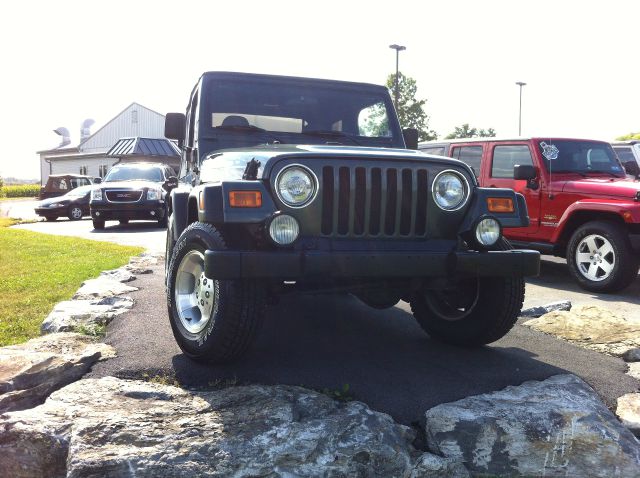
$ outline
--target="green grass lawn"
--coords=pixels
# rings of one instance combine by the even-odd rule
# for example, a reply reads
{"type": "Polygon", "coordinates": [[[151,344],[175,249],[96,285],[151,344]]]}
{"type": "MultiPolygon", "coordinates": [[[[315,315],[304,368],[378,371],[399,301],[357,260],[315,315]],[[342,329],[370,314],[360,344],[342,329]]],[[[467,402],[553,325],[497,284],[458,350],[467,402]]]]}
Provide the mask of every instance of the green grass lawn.
{"type": "Polygon", "coordinates": [[[0,222],[0,346],[19,343],[40,335],[40,325],[57,302],[70,299],[84,280],[98,276],[101,271],[116,268],[126,264],[131,256],[141,253],[144,248],[122,246],[110,243],[67,237],[56,236],[8,228],[14,221],[3,219],[0,222]]]}

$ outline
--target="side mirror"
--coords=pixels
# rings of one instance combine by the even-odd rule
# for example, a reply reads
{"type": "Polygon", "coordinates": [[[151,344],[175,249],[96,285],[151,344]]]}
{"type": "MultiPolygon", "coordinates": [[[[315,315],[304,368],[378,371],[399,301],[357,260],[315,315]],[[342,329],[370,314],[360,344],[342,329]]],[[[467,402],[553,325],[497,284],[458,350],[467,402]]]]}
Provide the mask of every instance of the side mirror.
{"type": "Polygon", "coordinates": [[[405,143],[407,149],[411,149],[418,150],[418,143],[419,133],[417,129],[413,128],[407,128],[402,131],[405,143]]]}
{"type": "Polygon", "coordinates": [[[535,167],[531,165],[514,165],[514,180],[531,180],[535,179],[537,175],[537,171],[535,167]]]}
{"type": "Polygon", "coordinates": [[[96,184],[100,184],[102,182],[102,178],[98,177],[96,177],[95,179],[94,177],[93,183],[96,184]]]}
{"type": "Polygon", "coordinates": [[[167,113],[165,120],[165,128],[164,133],[165,137],[171,139],[175,139],[182,142],[185,138],[186,122],[186,116],[182,113],[167,113]]]}
{"type": "Polygon", "coordinates": [[[640,174],[640,167],[636,161],[628,161],[624,163],[624,165],[625,171],[629,174],[635,176],[633,177],[638,177],[640,174]]]}
{"type": "Polygon", "coordinates": [[[177,177],[173,176],[169,176],[166,180],[163,185],[163,188],[168,191],[178,186],[178,181],[177,177]]]}

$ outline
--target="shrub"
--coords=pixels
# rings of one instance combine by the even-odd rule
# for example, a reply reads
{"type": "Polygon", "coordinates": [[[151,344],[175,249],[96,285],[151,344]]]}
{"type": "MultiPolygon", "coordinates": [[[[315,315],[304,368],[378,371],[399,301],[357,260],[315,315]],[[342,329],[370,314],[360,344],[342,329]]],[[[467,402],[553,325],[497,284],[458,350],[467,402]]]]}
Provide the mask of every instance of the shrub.
{"type": "Polygon", "coordinates": [[[10,198],[27,197],[34,197],[38,196],[41,187],[37,184],[25,184],[23,185],[8,185],[2,187],[2,191],[6,197],[10,198]]]}

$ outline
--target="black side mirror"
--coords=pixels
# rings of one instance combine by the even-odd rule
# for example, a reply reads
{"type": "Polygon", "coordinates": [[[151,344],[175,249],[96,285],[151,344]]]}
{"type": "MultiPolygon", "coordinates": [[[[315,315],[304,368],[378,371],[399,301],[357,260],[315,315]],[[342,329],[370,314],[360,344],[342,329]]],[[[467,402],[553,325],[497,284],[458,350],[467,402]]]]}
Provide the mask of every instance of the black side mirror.
{"type": "Polygon", "coordinates": [[[417,129],[413,128],[407,128],[402,131],[405,143],[407,149],[411,149],[418,150],[418,143],[419,133],[417,129]]]}
{"type": "Polygon", "coordinates": [[[164,133],[165,137],[171,139],[175,139],[182,142],[185,138],[186,122],[186,116],[182,113],[167,113],[165,120],[165,129],[164,133]]]}
{"type": "Polygon", "coordinates": [[[102,182],[102,178],[98,177],[96,177],[95,179],[94,177],[93,183],[96,184],[100,184],[102,182]]]}
{"type": "Polygon", "coordinates": [[[514,179],[519,180],[531,180],[535,179],[537,175],[537,171],[535,167],[531,165],[514,165],[514,179]]]}
{"type": "Polygon", "coordinates": [[[628,161],[624,163],[624,165],[625,171],[629,174],[635,176],[633,177],[638,177],[640,174],[640,167],[636,161],[628,161]]]}
{"type": "Polygon", "coordinates": [[[169,176],[163,184],[163,188],[168,191],[178,186],[178,181],[177,177],[173,176],[169,176]]]}

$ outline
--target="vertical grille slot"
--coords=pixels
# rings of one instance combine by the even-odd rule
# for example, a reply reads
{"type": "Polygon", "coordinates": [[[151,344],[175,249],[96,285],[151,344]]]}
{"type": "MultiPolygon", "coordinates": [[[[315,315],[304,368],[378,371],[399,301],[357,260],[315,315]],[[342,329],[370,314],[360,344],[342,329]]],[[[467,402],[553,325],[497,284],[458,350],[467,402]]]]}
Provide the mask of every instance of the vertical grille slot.
{"type": "Polygon", "coordinates": [[[333,221],[334,182],[334,172],[333,167],[325,166],[322,171],[322,196],[323,204],[321,224],[321,232],[326,235],[330,235],[333,229],[332,225],[333,221]]]}
{"type": "Polygon", "coordinates": [[[427,201],[429,194],[427,179],[427,171],[424,169],[419,169],[417,173],[417,203],[416,208],[415,231],[415,235],[424,235],[426,232],[427,201]]]}
{"type": "Polygon", "coordinates": [[[387,169],[386,174],[387,184],[386,193],[386,205],[385,224],[384,231],[386,235],[393,235],[395,229],[397,198],[397,169],[387,169]]]}
{"type": "Polygon", "coordinates": [[[412,211],[413,181],[413,171],[410,169],[402,169],[402,182],[401,205],[400,225],[399,230],[401,235],[409,235],[411,227],[412,211]]]}
{"type": "Polygon", "coordinates": [[[344,235],[348,233],[349,229],[349,225],[348,221],[349,217],[349,207],[350,185],[350,171],[348,167],[339,167],[338,208],[338,225],[337,230],[339,234],[344,235]]]}
{"type": "Polygon", "coordinates": [[[357,235],[361,235],[364,233],[365,217],[366,191],[366,173],[365,169],[361,167],[357,167],[355,170],[355,206],[354,229],[354,233],[357,235]]]}
{"type": "Polygon", "coordinates": [[[382,185],[381,168],[371,168],[371,204],[369,218],[370,218],[369,231],[370,235],[378,235],[380,232],[380,227],[381,223],[380,219],[381,215],[382,185]]]}

